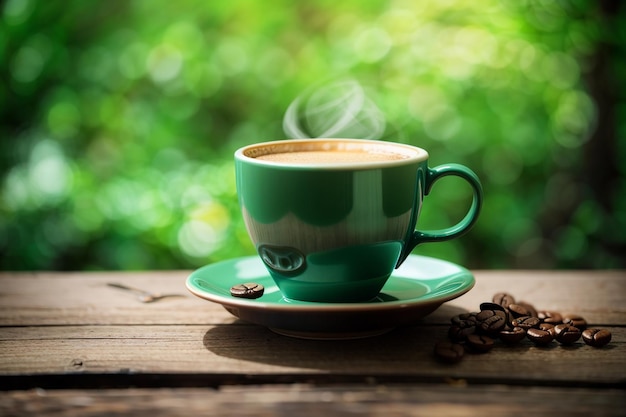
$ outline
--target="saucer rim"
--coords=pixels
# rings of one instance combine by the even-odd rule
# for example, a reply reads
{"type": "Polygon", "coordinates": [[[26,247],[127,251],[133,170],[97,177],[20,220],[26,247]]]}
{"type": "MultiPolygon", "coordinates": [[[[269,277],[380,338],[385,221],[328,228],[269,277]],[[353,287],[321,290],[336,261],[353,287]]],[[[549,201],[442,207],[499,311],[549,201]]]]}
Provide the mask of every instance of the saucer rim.
{"type": "MultiPolygon", "coordinates": [[[[302,312],[307,313],[340,312],[378,311],[395,310],[403,308],[436,304],[440,305],[446,302],[459,297],[468,292],[475,286],[476,282],[474,275],[467,269],[452,262],[429,256],[411,254],[408,258],[419,259],[428,259],[454,266],[457,271],[444,277],[449,280],[461,277],[465,279],[463,286],[450,293],[444,294],[423,300],[418,298],[388,301],[349,303],[307,302],[295,300],[298,304],[280,304],[259,299],[251,299],[228,297],[199,289],[191,283],[202,270],[209,269],[221,264],[233,263],[250,259],[259,258],[255,255],[238,257],[206,265],[197,269],[190,274],[186,280],[186,288],[197,297],[220,304],[225,307],[265,309],[276,311],[302,312]]],[[[272,280],[268,273],[262,278],[272,280]]],[[[394,274],[392,273],[390,280],[394,280],[394,274]]],[[[434,293],[429,290],[426,295],[434,293]]]]}

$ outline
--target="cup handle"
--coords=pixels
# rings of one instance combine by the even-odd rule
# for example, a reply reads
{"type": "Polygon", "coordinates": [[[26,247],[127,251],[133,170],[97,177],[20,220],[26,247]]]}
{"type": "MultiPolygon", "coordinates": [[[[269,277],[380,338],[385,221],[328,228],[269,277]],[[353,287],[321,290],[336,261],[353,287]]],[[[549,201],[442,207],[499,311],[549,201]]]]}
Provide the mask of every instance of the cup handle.
{"type": "Polygon", "coordinates": [[[410,237],[405,245],[403,252],[396,266],[397,267],[401,265],[415,247],[419,244],[429,242],[440,242],[453,239],[462,235],[468,231],[474,224],[477,220],[482,205],[483,195],[482,186],[477,175],[470,169],[462,165],[450,163],[438,166],[434,168],[428,168],[425,180],[425,186],[424,195],[427,196],[430,192],[432,187],[436,181],[446,176],[456,176],[460,177],[468,182],[472,188],[473,192],[472,203],[467,213],[462,220],[455,225],[448,228],[430,231],[421,231],[415,230],[410,237]]]}

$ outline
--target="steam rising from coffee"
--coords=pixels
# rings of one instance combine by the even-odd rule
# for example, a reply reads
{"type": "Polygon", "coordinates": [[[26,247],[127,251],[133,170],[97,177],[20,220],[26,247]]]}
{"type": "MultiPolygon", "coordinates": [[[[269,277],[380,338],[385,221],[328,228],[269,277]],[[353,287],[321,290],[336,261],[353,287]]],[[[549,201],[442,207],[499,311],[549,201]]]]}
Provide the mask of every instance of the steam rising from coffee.
{"type": "Polygon", "coordinates": [[[383,136],[386,124],[384,115],[373,101],[367,97],[365,90],[355,79],[343,79],[305,92],[294,100],[287,109],[283,122],[283,129],[288,138],[344,138],[379,139],[383,136]]]}

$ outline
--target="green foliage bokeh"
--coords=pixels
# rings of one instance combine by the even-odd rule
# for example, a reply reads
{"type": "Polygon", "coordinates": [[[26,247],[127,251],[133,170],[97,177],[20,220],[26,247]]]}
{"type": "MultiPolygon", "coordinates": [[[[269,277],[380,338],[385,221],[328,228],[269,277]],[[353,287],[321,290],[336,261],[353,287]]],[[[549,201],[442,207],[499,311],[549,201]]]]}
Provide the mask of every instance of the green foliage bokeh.
{"type": "MultiPolygon", "coordinates": [[[[373,1],[182,1],[147,0],[81,1],[6,0],[0,11],[0,270],[83,269],[190,269],[215,261],[254,253],[239,213],[234,182],[232,153],[244,144],[285,138],[281,121],[290,102],[312,86],[344,76],[359,81],[388,120],[383,139],[414,144],[429,150],[432,166],[452,161],[467,165],[477,172],[485,187],[484,211],[473,231],[458,240],[419,247],[413,252],[440,257],[474,268],[625,268],[626,224],[626,143],[625,61],[626,23],[619,2],[513,0],[373,1]]],[[[461,181],[446,178],[434,187],[417,227],[425,229],[443,228],[460,219],[467,207],[469,191],[461,181]]]]}

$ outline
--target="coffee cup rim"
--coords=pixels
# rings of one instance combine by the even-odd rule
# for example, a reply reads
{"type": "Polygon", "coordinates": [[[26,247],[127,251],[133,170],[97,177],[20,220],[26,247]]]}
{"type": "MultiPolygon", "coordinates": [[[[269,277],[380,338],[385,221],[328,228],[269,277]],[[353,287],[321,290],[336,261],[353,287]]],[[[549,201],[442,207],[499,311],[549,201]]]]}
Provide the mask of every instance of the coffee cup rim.
{"type": "Polygon", "coordinates": [[[429,156],[427,150],[408,144],[378,140],[342,138],[309,138],[305,139],[289,139],[256,143],[244,146],[235,151],[235,158],[243,162],[264,166],[287,168],[318,169],[367,169],[406,165],[427,160],[429,156]],[[307,144],[312,145],[313,149],[326,150],[331,148],[347,150],[351,148],[370,149],[376,148],[382,153],[386,153],[403,154],[405,158],[380,161],[333,162],[308,163],[288,162],[278,162],[259,159],[251,154],[257,152],[257,156],[263,155],[260,150],[270,148],[275,153],[279,150],[286,152],[296,146],[302,146],[307,144]],[[339,143],[347,145],[346,147],[336,148],[339,143]]]}

